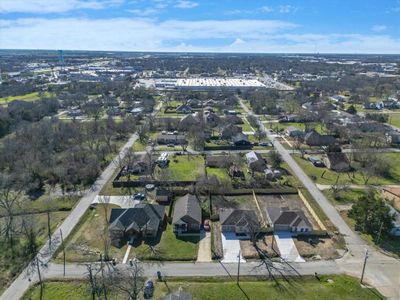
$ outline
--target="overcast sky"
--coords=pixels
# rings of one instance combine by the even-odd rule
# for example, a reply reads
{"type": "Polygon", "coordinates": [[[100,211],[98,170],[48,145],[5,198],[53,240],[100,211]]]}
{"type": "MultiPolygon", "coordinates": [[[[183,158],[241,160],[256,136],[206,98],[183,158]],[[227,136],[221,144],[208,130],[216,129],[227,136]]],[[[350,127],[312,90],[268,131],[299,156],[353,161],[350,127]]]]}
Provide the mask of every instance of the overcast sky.
{"type": "Polygon", "coordinates": [[[222,0],[55,0],[0,0],[0,49],[45,49],[90,50],[151,51],[242,52],[283,53],[293,52],[298,53],[389,53],[400,54],[400,0],[304,0],[300,1],[222,0]]]}

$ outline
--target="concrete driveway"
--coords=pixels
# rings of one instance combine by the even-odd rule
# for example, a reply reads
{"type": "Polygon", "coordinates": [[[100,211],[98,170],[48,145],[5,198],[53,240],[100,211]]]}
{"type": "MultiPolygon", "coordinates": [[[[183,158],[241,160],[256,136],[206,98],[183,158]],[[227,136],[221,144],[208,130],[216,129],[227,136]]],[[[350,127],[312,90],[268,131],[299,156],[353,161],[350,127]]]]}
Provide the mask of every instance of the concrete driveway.
{"type": "Polygon", "coordinates": [[[211,248],[211,232],[207,232],[203,231],[202,233],[201,231],[199,246],[198,253],[197,262],[210,262],[212,261],[211,248]]]}
{"type": "MultiPolygon", "coordinates": [[[[227,232],[223,233],[221,232],[222,243],[223,249],[224,259],[221,261],[225,263],[238,262],[238,256],[240,252],[241,248],[240,247],[240,239],[234,234],[236,233],[229,233],[227,232]]],[[[240,255],[241,262],[245,262],[245,261],[241,254],[240,255]]]]}
{"type": "Polygon", "coordinates": [[[92,204],[104,203],[117,205],[121,207],[122,208],[131,208],[140,203],[140,201],[139,200],[135,200],[134,201],[133,196],[103,196],[97,195],[93,201],[92,204]]]}
{"type": "Polygon", "coordinates": [[[274,237],[280,253],[282,258],[286,261],[291,262],[305,262],[305,261],[300,255],[293,241],[291,233],[285,232],[279,232],[275,234],[274,233],[274,237]]]}

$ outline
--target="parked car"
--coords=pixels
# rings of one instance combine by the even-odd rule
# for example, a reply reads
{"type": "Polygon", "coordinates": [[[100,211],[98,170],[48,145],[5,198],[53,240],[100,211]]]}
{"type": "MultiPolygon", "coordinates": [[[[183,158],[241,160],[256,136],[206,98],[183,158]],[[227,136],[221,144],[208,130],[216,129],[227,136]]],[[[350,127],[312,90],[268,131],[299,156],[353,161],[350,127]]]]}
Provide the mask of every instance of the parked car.
{"type": "Polygon", "coordinates": [[[273,145],[269,142],[260,142],[259,145],[265,147],[271,146],[273,145]]]}
{"type": "Polygon", "coordinates": [[[313,157],[311,156],[307,159],[316,167],[325,167],[325,165],[323,161],[317,157],[313,157]]]}
{"type": "Polygon", "coordinates": [[[205,219],[207,220],[204,220],[203,226],[205,231],[210,231],[210,223],[209,219],[205,219]]]}
{"type": "Polygon", "coordinates": [[[173,144],[167,144],[167,147],[175,147],[175,145],[173,144]]]}
{"type": "Polygon", "coordinates": [[[145,199],[145,194],[143,193],[137,193],[135,194],[134,194],[133,198],[134,200],[138,200],[140,201],[145,199]]]}
{"type": "Polygon", "coordinates": [[[147,299],[151,298],[153,296],[154,290],[154,285],[152,281],[150,280],[148,280],[145,285],[144,290],[144,298],[147,299]]]}

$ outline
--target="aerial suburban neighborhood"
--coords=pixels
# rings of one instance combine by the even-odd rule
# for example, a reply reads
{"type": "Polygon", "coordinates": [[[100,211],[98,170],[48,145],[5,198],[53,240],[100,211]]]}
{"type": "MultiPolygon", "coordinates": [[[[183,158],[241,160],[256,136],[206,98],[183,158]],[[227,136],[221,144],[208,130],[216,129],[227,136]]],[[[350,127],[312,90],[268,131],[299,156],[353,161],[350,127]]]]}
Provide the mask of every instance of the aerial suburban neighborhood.
{"type": "MultiPolygon", "coordinates": [[[[1,41],[2,30],[9,26],[5,18],[0,25],[0,299],[331,299],[400,299],[400,55],[368,54],[294,54],[266,54],[241,51],[149,51],[34,50],[41,47],[11,47],[1,41]]],[[[76,1],[74,10],[114,11],[123,1],[76,1]]],[[[177,10],[193,9],[204,4],[190,1],[154,1],[160,11],[170,6],[177,10]]],[[[10,18],[19,8],[7,0],[0,7],[0,13],[10,18]]],[[[263,7],[265,13],[295,13],[290,6],[263,7]]],[[[142,14],[144,24],[155,13],[149,10],[142,14]]],[[[259,14],[261,10],[249,9],[241,14],[259,14]]]]}

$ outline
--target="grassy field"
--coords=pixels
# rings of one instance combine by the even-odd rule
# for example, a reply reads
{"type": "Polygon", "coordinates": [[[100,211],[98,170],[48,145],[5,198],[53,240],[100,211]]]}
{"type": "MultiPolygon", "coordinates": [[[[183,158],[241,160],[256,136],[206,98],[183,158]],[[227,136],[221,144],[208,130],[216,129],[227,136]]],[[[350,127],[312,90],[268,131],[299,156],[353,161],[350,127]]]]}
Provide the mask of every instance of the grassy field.
{"type": "MultiPolygon", "coordinates": [[[[66,241],[66,260],[70,262],[77,262],[94,261],[99,258],[99,254],[103,252],[104,246],[102,238],[105,227],[109,225],[105,223],[105,211],[101,205],[98,205],[96,209],[88,210],[87,212],[81,221],[75,228],[73,232],[66,241]]],[[[116,258],[121,261],[125,253],[127,246],[125,246],[120,249],[111,246],[110,251],[110,256],[116,258]]],[[[62,257],[61,251],[56,257],[56,261],[60,262],[62,257]]],[[[108,217],[112,207],[116,207],[117,206],[110,205],[107,211],[108,217]]]]}
{"type": "MultiPolygon", "coordinates": [[[[25,265],[29,259],[25,250],[26,240],[24,237],[16,235],[14,243],[14,258],[12,258],[9,244],[1,239],[0,242],[0,293],[7,286],[14,276],[16,276],[25,265]]],[[[34,226],[37,236],[37,245],[39,249],[47,240],[47,213],[40,213],[31,215],[15,217],[15,223],[20,224],[23,217],[25,221],[34,222],[34,226]]],[[[58,211],[50,213],[51,227],[52,232],[57,228],[68,215],[69,211],[58,211]]],[[[0,226],[1,228],[4,220],[0,217],[0,226]]]]}
{"type": "Polygon", "coordinates": [[[226,181],[230,181],[231,179],[226,169],[218,168],[211,168],[207,167],[207,174],[208,176],[215,175],[219,180],[226,181]]]}
{"type": "MultiPolygon", "coordinates": [[[[319,168],[314,166],[307,160],[302,158],[298,155],[292,155],[296,161],[307,175],[311,177],[315,182],[319,184],[330,185],[335,184],[339,174],[338,184],[349,184],[364,185],[365,183],[361,173],[357,171],[348,173],[338,173],[334,171],[330,170],[326,168],[319,168]]],[[[389,178],[377,177],[376,176],[369,179],[368,184],[382,185],[399,184],[400,182],[400,153],[389,153],[387,154],[382,154],[393,162],[392,167],[389,178]]]]}
{"type": "MultiPolygon", "coordinates": [[[[359,232],[358,233],[359,235],[370,244],[373,245],[377,246],[382,249],[386,251],[393,256],[397,257],[398,259],[400,256],[400,237],[388,237],[382,236],[378,243],[376,243],[371,235],[359,232]]],[[[351,228],[355,231],[355,221],[349,217],[348,218],[347,213],[348,212],[344,211],[340,213],[342,217],[350,227],[351,228]]]]}
{"type": "MultiPolygon", "coordinates": [[[[204,175],[204,158],[199,155],[182,155],[180,156],[171,157],[168,169],[169,180],[184,181],[189,181],[196,180],[199,176],[204,175]]],[[[158,167],[155,169],[156,175],[160,172],[160,169],[158,167]]]]}
{"type": "Polygon", "coordinates": [[[388,122],[389,124],[394,126],[400,128],[400,113],[393,113],[389,114],[389,122],[388,122]]]}
{"type": "Polygon", "coordinates": [[[169,223],[164,231],[163,231],[161,236],[154,239],[149,239],[139,245],[135,245],[131,252],[132,258],[136,255],[139,260],[152,260],[175,261],[192,261],[197,259],[199,237],[181,237],[177,238],[172,229],[172,227],[169,223]]]}
{"type": "Polygon", "coordinates": [[[252,127],[245,117],[242,118],[242,119],[244,123],[244,124],[239,125],[237,126],[241,127],[243,132],[250,132],[254,131],[252,127]]]}
{"type": "MultiPolygon", "coordinates": [[[[70,262],[76,262],[93,261],[98,259],[100,253],[103,252],[103,238],[104,226],[109,226],[105,222],[105,210],[100,205],[95,209],[88,211],[83,219],[77,226],[66,242],[66,260],[70,262]]],[[[141,260],[196,260],[199,237],[193,237],[177,239],[172,230],[171,225],[168,225],[164,231],[157,237],[153,239],[148,239],[144,242],[139,240],[132,249],[131,254],[131,258],[136,256],[141,260]]],[[[110,247],[110,256],[116,258],[121,262],[127,249],[126,245],[121,248],[117,248],[113,246],[110,247]]],[[[57,254],[56,261],[61,262],[62,253],[57,254]]],[[[108,217],[111,208],[116,206],[111,205],[107,211],[108,217]]]]}
{"type": "MultiPolygon", "coordinates": [[[[237,300],[246,299],[250,300],[267,299],[290,299],[297,300],[301,299],[314,300],[321,299],[328,300],[339,299],[343,300],[368,299],[385,299],[374,289],[370,289],[361,287],[356,279],[346,276],[339,276],[335,275],[329,276],[320,276],[320,281],[313,278],[302,278],[295,281],[291,279],[290,283],[280,280],[282,289],[278,289],[276,285],[273,281],[267,281],[263,280],[255,281],[249,278],[242,279],[239,286],[233,281],[224,280],[219,278],[179,279],[172,279],[165,282],[155,282],[155,290],[153,299],[159,299],[170,293],[181,289],[192,294],[194,300],[220,300],[224,299],[237,300]]],[[[83,281],[54,281],[45,283],[44,295],[43,299],[62,300],[66,298],[70,300],[88,300],[92,298],[88,295],[87,283],[83,281]]],[[[28,291],[22,299],[26,300],[30,299],[34,300],[39,299],[40,290],[37,285],[28,291]]],[[[127,299],[125,295],[114,293],[108,298],[117,299],[127,299]]]]}
{"type": "MultiPolygon", "coordinates": [[[[34,92],[23,95],[13,96],[4,97],[0,98],[0,105],[7,104],[10,102],[17,100],[24,101],[35,101],[40,99],[39,92],[34,92]]],[[[43,95],[43,97],[47,98],[51,96],[52,96],[52,94],[48,92],[44,92],[43,95]]]]}
{"type": "Polygon", "coordinates": [[[359,190],[351,189],[343,191],[339,191],[335,198],[332,190],[330,189],[329,189],[327,190],[322,191],[325,196],[333,203],[336,204],[349,204],[357,202],[357,200],[361,197],[366,194],[366,190],[359,190]]]}
{"type": "MultiPolygon", "coordinates": [[[[289,126],[293,126],[301,130],[305,130],[305,123],[288,122],[280,123],[275,122],[273,123],[268,123],[264,124],[266,128],[271,128],[279,130],[277,131],[286,130],[289,126]]],[[[315,130],[321,134],[326,134],[326,132],[325,128],[323,124],[318,122],[312,122],[314,123],[309,123],[310,128],[314,128],[315,130]]]]}

